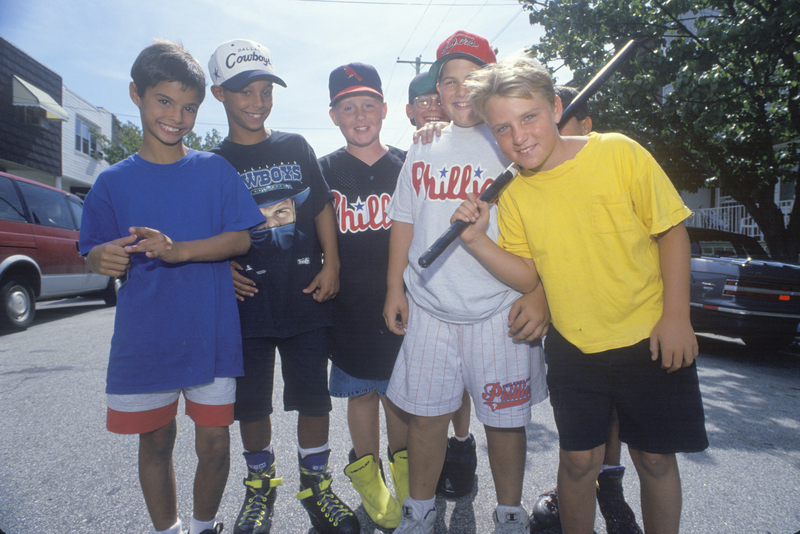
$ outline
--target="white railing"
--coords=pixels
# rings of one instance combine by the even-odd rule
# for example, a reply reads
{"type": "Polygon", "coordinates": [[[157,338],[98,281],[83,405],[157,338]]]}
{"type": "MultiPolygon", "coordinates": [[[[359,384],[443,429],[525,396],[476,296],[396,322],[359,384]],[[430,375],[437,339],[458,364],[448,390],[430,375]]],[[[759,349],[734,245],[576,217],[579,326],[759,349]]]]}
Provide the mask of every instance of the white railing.
{"type": "MultiPolygon", "coordinates": [[[[685,222],[686,226],[693,227],[717,229],[744,234],[763,241],[763,235],[758,226],[742,205],[732,205],[722,207],[697,209],[685,222]]],[[[780,201],[778,205],[784,216],[784,225],[788,224],[789,218],[793,205],[793,200],[780,201]]]]}

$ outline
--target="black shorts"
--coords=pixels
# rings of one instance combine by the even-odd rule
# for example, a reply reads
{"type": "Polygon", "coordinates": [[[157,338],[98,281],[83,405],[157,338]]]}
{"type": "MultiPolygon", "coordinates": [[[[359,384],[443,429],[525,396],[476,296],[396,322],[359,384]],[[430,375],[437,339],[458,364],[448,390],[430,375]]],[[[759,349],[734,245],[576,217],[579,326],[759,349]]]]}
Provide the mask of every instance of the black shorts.
{"type": "Polygon", "coordinates": [[[243,338],[244,377],[237,377],[236,401],[234,407],[234,419],[248,421],[264,418],[273,412],[272,396],[273,392],[275,357],[277,348],[281,356],[281,367],[284,385],[283,395],[284,411],[296,411],[304,415],[321,416],[330,412],[332,408],[328,387],[328,364],[327,333],[325,328],[320,328],[288,338],[243,338]]]}
{"type": "Polygon", "coordinates": [[[581,451],[593,449],[606,442],[612,410],[616,408],[619,419],[619,438],[632,449],[658,454],[701,451],[709,447],[704,424],[704,412],[700,393],[696,364],[668,373],[660,367],[660,360],[651,361],[648,338],[632,346],[591,354],[584,354],[551,326],[545,339],[545,355],[548,366],[547,381],[561,448],[570,451],[581,451]]]}

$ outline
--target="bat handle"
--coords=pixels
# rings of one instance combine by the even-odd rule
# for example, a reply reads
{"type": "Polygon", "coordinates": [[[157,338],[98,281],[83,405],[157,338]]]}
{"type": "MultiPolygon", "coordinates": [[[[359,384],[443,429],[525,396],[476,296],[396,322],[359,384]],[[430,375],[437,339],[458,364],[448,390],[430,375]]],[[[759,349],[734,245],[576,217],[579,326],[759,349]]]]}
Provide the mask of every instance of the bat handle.
{"type": "Polygon", "coordinates": [[[421,255],[418,261],[419,265],[424,268],[429,267],[448,246],[456,240],[463,231],[469,224],[462,220],[457,220],[451,224],[451,226],[421,255]]]}

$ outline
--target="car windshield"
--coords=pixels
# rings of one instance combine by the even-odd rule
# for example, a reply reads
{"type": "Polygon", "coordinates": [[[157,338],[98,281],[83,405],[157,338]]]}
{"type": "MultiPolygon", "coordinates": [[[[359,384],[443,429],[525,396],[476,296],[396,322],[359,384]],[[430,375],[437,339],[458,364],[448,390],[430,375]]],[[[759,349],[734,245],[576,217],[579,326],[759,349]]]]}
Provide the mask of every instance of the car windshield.
{"type": "Polygon", "coordinates": [[[755,259],[768,260],[769,257],[761,246],[755,241],[715,239],[713,240],[701,240],[692,243],[692,250],[693,254],[700,254],[704,256],[733,258],[744,259],[755,259]]]}

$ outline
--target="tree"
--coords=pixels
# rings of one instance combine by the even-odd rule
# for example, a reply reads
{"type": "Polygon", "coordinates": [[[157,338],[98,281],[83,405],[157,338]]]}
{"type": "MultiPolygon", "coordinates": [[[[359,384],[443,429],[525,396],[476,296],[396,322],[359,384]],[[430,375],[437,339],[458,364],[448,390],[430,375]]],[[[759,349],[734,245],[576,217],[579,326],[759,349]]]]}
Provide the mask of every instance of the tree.
{"type": "Polygon", "coordinates": [[[205,137],[202,141],[199,135],[191,131],[184,137],[184,144],[189,147],[201,151],[206,151],[217,146],[221,142],[223,138],[216,129],[212,129],[211,131],[206,133],[205,137]]]}
{"type": "MultiPolygon", "coordinates": [[[[102,135],[98,136],[98,143],[104,155],[104,159],[112,165],[139,151],[142,143],[142,130],[136,125],[130,121],[122,126],[114,116],[114,128],[117,133],[113,136],[116,142],[111,142],[107,137],[102,135]]],[[[216,129],[210,130],[202,141],[199,135],[191,131],[184,137],[184,144],[189,147],[201,151],[206,151],[214,147],[222,141],[222,137],[216,129]]]]}
{"type": "Polygon", "coordinates": [[[541,24],[546,32],[540,43],[531,48],[545,65],[562,62],[572,70],[576,88],[587,82],[611,55],[633,37],[639,42],[639,53],[597,95],[591,106],[601,130],[623,132],[648,148],[671,177],[677,188],[694,191],[703,186],[719,187],[744,206],[757,223],[774,258],[796,262],[800,253],[800,108],[800,4],[795,0],[554,0],[520,0],[530,12],[530,24],[541,24]],[[774,186],[779,182],[794,184],[795,203],[787,226],[774,200],[774,186]]]}
{"type": "Polygon", "coordinates": [[[139,151],[142,141],[142,132],[140,128],[129,120],[125,125],[121,125],[117,119],[113,116],[113,128],[116,133],[112,136],[116,142],[112,143],[106,136],[102,135],[98,137],[98,143],[104,155],[104,159],[111,165],[123,160],[139,151]]]}

